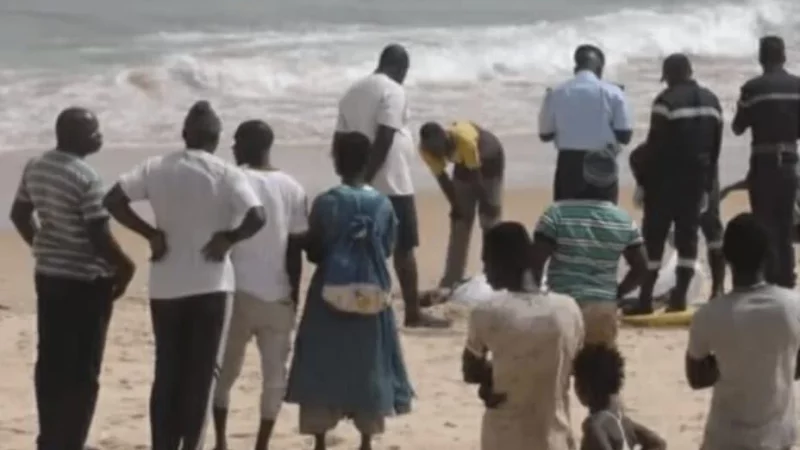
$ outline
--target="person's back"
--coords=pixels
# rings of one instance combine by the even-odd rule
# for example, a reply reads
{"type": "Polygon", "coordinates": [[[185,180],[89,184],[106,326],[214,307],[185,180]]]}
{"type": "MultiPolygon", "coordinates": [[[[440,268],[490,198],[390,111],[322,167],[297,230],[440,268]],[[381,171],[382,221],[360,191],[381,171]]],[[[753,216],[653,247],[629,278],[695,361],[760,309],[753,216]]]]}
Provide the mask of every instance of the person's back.
{"type": "Polygon", "coordinates": [[[519,445],[546,450],[574,449],[574,442],[570,427],[568,396],[572,361],[582,341],[583,331],[581,312],[572,299],[555,294],[497,292],[493,299],[476,307],[471,316],[471,330],[478,334],[492,356],[493,391],[504,394],[506,400],[498,406],[487,410],[484,418],[483,449],[517,450],[519,445]],[[507,429],[507,434],[498,432],[507,429]]]}
{"type": "Polygon", "coordinates": [[[270,296],[265,300],[277,300],[289,297],[291,288],[288,274],[286,270],[286,254],[290,235],[304,233],[307,228],[306,196],[303,188],[290,174],[277,170],[261,170],[245,168],[244,173],[264,207],[268,223],[254,236],[233,248],[231,256],[234,266],[237,289],[242,285],[251,289],[261,286],[258,292],[249,292],[259,296],[270,296]]]}
{"type": "Polygon", "coordinates": [[[111,268],[97,253],[93,247],[86,228],[87,219],[105,213],[99,206],[99,199],[94,206],[90,202],[92,197],[98,200],[103,194],[97,190],[100,183],[99,175],[80,157],[58,150],[51,150],[31,159],[25,168],[22,182],[25,187],[25,191],[36,212],[40,227],[34,238],[33,251],[36,261],[36,271],[47,274],[82,279],[92,279],[99,276],[108,276],[111,272],[111,268]]]}
{"type": "Polygon", "coordinates": [[[709,449],[780,449],[788,442],[794,442],[796,435],[795,403],[793,389],[798,351],[800,347],[800,293],[766,283],[749,288],[743,288],[717,298],[702,307],[694,316],[692,332],[696,345],[705,348],[694,348],[690,341],[689,356],[710,352],[715,357],[720,375],[713,388],[712,404],[707,421],[705,441],[709,449]]]}
{"type": "Polygon", "coordinates": [[[223,280],[233,280],[233,269],[227,256],[223,262],[208,261],[201,253],[210,236],[219,230],[235,228],[241,209],[236,203],[241,198],[234,194],[238,183],[247,183],[239,168],[204,150],[180,150],[169,154],[148,159],[133,172],[122,177],[121,184],[128,185],[127,178],[135,179],[137,187],[143,187],[146,191],[146,197],[153,211],[158,228],[167,234],[169,249],[164,258],[152,264],[161,270],[151,270],[151,290],[155,286],[164,291],[155,293],[158,298],[180,297],[197,293],[184,291],[193,285],[201,293],[201,286],[213,286],[215,291],[223,280]],[[219,270],[220,265],[224,265],[224,270],[219,270]],[[176,287],[173,293],[169,286],[176,287]]]}
{"type": "Polygon", "coordinates": [[[800,139],[800,77],[782,69],[766,72],[749,80],[742,86],[739,104],[739,113],[752,130],[751,143],[755,146],[780,143],[792,143],[800,139]]]}
{"type": "Polygon", "coordinates": [[[345,132],[356,131],[368,137],[370,141],[374,141],[379,119],[378,115],[381,108],[381,103],[394,96],[404,95],[402,86],[394,81],[386,75],[381,73],[372,73],[353,84],[339,101],[339,113],[337,121],[337,131],[345,132]]]}
{"type": "Polygon", "coordinates": [[[610,202],[597,200],[564,200],[553,204],[541,217],[535,231],[555,242],[555,249],[547,271],[547,285],[553,291],[573,297],[578,302],[616,299],[617,291],[617,278],[619,262],[626,248],[640,240],[640,235],[634,222],[626,211],[610,202]]]}

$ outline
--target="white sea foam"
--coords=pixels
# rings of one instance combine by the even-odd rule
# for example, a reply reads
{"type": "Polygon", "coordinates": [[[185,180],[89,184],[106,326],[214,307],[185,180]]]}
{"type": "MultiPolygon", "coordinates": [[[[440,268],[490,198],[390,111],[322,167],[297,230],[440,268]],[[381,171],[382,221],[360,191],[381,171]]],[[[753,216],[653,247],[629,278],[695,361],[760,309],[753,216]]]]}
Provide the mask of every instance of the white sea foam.
{"type": "Polygon", "coordinates": [[[52,121],[59,109],[69,104],[84,104],[100,112],[108,140],[121,145],[141,145],[176,140],[182,115],[193,100],[203,97],[212,101],[224,114],[229,132],[238,120],[258,116],[271,122],[282,140],[324,140],[334,122],[336,100],[349,83],[373,69],[380,48],[389,41],[407,45],[413,58],[408,83],[416,120],[467,117],[483,122],[499,130],[533,130],[533,119],[543,88],[570,73],[572,48],[583,42],[597,43],[607,51],[610,77],[625,84],[642,118],[652,94],[657,90],[658,60],[669,52],[684,51],[695,56],[698,74],[725,99],[735,94],[737,84],[750,74],[758,37],[769,32],[784,35],[790,48],[800,46],[800,2],[789,0],[755,0],[664,10],[628,9],[593,17],[520,26],[436,28],[406,28],[351,26],[278,31],[160,33],[142,36],[123,47],[97,46],[83,49],[84,53],[104,56],[104,63],[77,73],[0,70],[0,148],[28,147],[49,141],[52,121]]]}

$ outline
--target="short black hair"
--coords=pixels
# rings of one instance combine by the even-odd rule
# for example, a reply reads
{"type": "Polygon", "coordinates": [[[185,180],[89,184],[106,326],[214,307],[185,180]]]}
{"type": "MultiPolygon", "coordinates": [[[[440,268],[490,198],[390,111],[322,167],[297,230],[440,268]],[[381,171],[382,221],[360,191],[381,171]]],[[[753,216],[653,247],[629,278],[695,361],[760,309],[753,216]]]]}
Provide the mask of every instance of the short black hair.
{"type": "Polygon", "coordinates": [[[218,142],[221,132],[222,124],[220,119],[209,102],[204,100],[200,100],[193,104],[185,117],[183,133],[187,146],[193,147],[198,146],[203,146],[212,143],[218,142]]]}
{"type": "Polygon", "coordinates": [[[340,177],[353,177],[363,174],[368,162],[371,149],[371,143],[368,137],[361,133],[355,132],[337,132],[334,137],[332,150],[336,172],[340,177]]]}
{"type": "Polygon", "coordinates": [[[420,139],[423,140],[440,138],[446,135],[445,129],[439,123],[435,122],[425,122],[420,128],[420,139]]]}
{"type": "Polygon", "coordinates": [[[241,123],[235,133],[234,138],[238,141],[244,141],[253,146],[266,150],[270,149],[274,140],[274,133],[271,127],[265,122],[261,120],[253,119],[241,123]]]}
{"type": "Polygon", "coordinates": [[[400,44],[393,43],[385,46],[379,57],[378,68],[400,67],[408,67],[409,63],[409,56],[407,50],[400,44]]]}
{"type": "Polygon", "coordinates": [[[781,37],[773,35],[761,37],[759,44],[759,61],[763,64],[783,64],[786,60],[785,45],[784,41],[781,37]]]}
{"type": "Polygon", "coordinates": [[[485,232],[483,242],[482,256],[484,261],[490,261],[495,264],[499,264],[504,269],[515,272],[522,272],[528,269],[530,265],[530,248],[532,244],[530,236],[524,225],[518,222],[504,221],[495,225],[485,232]]]}
{"type": "Polygon", "coordinates": [[[74,106],[65,109],[58,114],[55,125],[55,132],[58,147],[70,147],[83,138],[80,133],[86,133],[87,124],[97,120],[94,114],[88,109],[81,107],[74,106]]]}
{"type": "Polygon", "coordinates": [[[723,254],[733,269],[748,273],[757,272],[763,268],[770,251],[768,233],[763,223],[751,213],[741,213],[728,222],[723,239],[723,254]]]}
{"type": "Polygon", "coordinates": [[[589,63],[592,58],[597,57],[602,66],[605,64],[605,53],[598,47],[591,44],[582,44],[575,49],[573,56],[574,63],[578,66],[583,66],[589,63]]]}
{"type": "Polygon", "coordinates": [[[573,362],[573,374],[576,383],[591,390],[591,394],[597,396],[612,396],[618,394],[622,388],[624,381],[624,359],[617,349],[604,344],[586,344],[578,353],[573,362]]]}

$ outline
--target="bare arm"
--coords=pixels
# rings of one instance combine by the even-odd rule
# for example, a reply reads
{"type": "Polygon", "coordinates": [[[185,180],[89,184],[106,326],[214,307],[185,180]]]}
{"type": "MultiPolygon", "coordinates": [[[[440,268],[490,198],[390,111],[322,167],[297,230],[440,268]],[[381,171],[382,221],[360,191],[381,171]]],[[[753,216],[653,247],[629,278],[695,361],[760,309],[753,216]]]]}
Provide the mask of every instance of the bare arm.
{"type": "Polygon", "coordinates": [[[746,84],[740,90],[740,94],[734,118],[731,125],[734,135],[739,136],[745,133],[752,125],[751,109],[750,100],[752,97],[752,93],[746,84]]]}
{"type": "Polygon", "coordinates": [[[534,239],[531,251],[531,269],[535,283],[539,286],[541,285],[543,274],[544,276],[544,267],[555,251],[556,247],[556,242],[550,237],[541,232],[534,232],[534,239]]]}
{"type": "Polygon", "coordinates": [[[365,173],[365,178],[367,182],[371,183],[379,170],[383,167],[394,140],[394,136],[397,130],[393,128],[383,125],[379,125],[376,132],[376,136],[372,146],[370,156],[365,173]]]}
{"type": "Polygon", "coordinates": [[[108,218],[101,218],[92,220],[87,223],[88,237],[93,247],[99,256],[115,268],[123,270],[133,270],[134,264],[132,260],[123,250],[114,236],[110,229],[108,218]]]}
{"type": "Polygon", "coordinates": [[[647,272],[647,262],[642,243],[638,243],[627,247],[624,251],[623,255],[629,267],[629,269],[621,282],[618,286],[617,293],[617,298],[622,298],[638,287],[639,287],[643,279],[647,272]]]}
{"type": "Polygon", "coordinates": [[[719,376],[716,360],[713,355],[709,355],[701,359],[695,359],[687,354],[685,363],[686,377],[691,388],[697,390],[708,388],[713,386],[716,382],[719,376]]]}
{"type": "Polygon", "coordinates": [[[443,172],[435,177],[442,192],[445,196],[449,203],[452,209],[457,209],[458,205],[455,192],[454,185],[451,179],[446,172],[443,172]]]}
{"type": "Polygon", "coordinates": [[[294,234],[289,236],[286,254],[286,268],[291,290],[291,298],[296,308],[299,303],[300,283],[302,276],[302,252],[305,245],[305,235],[294,234]]]}
{"type": "Polygon", "coordinates": [[[630,423],[637,441],[641,446],[643,450],[664,450],[667,448],[666,441],[653,431],[641,424],[628,418],[626,418],[630,423]]]}
{"type": "Polygon", "coordinates": [[[257,233],[266,223],[266,216],[263,206],[260,205],[249,208],[247,211],[244,218],[238,227],[224,232],[227,239],[233,244],[235,244],[244,240],[248,239],[257,233]]]}
{"type": "Polygon", "coordinates": [[[10,219],[18,233],[29,246],[33,245],[34,239],[38,231],[38,226],[34,217],[34,207],[32,203],[28,201],[23,201],[18,199],[13,202],[10,214],[10,219]]]}
{"type": "Polygon", "coordinates": [[[720,202],[731,193],[735,191],[748,189],[748,182],[747,177],[741,180],[727,186],[721,189],[720,194],[720,202]]]}
{"type": "Polygon", "coordinates": [[[158,233],[157,229],[148,223],[137,214],[130,206],[130,200],[118,182],[112,188],[105,197],[103,201],[104,206],[115,220],[138,235],[145,239],[150,240],[158,233]]]}

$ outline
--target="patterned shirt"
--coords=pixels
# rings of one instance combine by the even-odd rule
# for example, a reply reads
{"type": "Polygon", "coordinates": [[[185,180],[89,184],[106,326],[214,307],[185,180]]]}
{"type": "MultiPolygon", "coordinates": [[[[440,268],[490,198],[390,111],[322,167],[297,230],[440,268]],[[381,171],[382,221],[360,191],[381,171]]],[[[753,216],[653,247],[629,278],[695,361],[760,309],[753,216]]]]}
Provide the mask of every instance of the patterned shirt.
{"type": "Polygon", "coordinates": [[[57,150],[52,150],[30,160],[26,166],[16,196],[16,201],[32,204],[36,213],[40,228],[34,239],[33,252],[36,260],[35,269],[37,273],[80,280],[91,280],[113,274],[109,265],[97,255],[89,239],[87,223],[94,220],[107,218],[108,214],[102,205],[104,190],[101,178],[94,169],[78,156],[57,150]]]}
{"type": "Polygon", "coordinates": [[[642,238],[638,228],[627,212],[608,201],[584,200],[565,200],[551,205],[538,222],[535,232],[545,236],[556,244],[556,249],[549,263],[547,274],[547,283],[549,288],[556,292],[571,296],[579,302],[590,301],[612,301],[616,299],[617,289],[617,278],[619,261],[625,249],[642,243],[642,238]]]}

